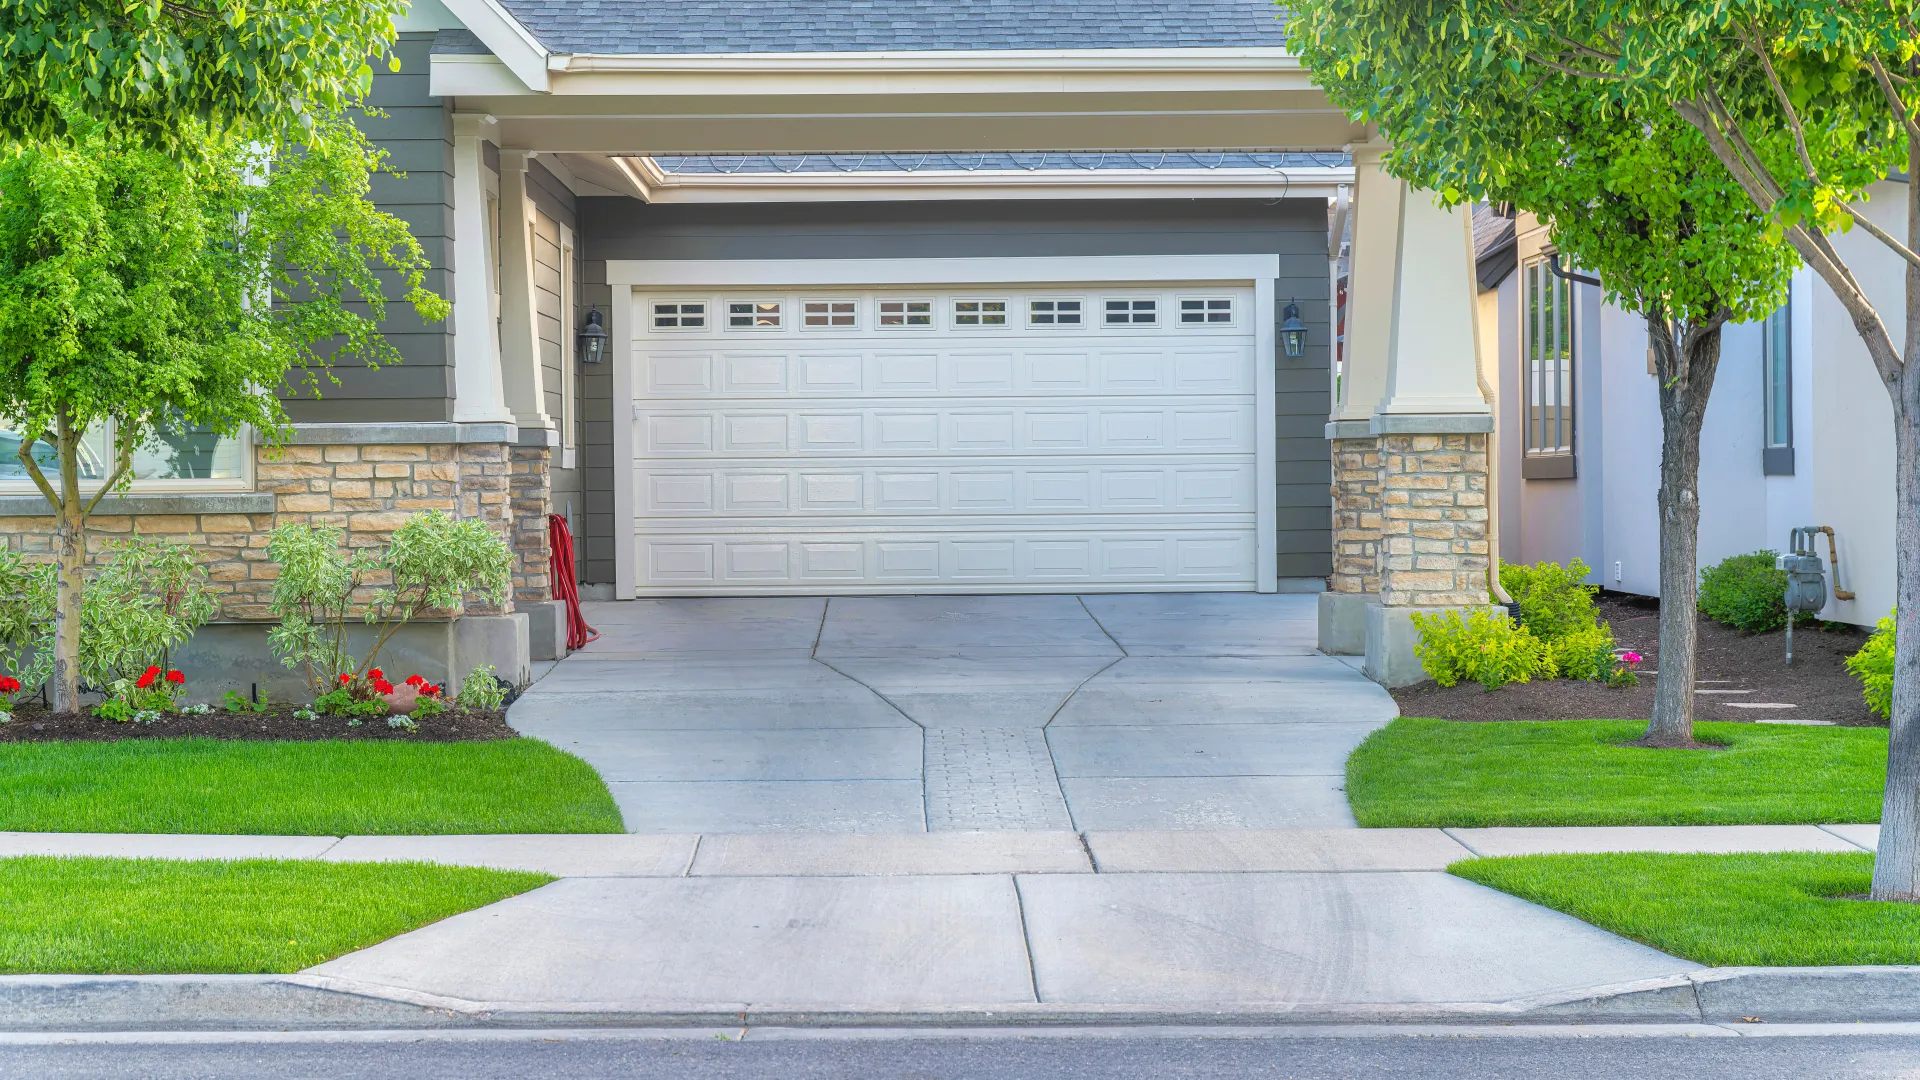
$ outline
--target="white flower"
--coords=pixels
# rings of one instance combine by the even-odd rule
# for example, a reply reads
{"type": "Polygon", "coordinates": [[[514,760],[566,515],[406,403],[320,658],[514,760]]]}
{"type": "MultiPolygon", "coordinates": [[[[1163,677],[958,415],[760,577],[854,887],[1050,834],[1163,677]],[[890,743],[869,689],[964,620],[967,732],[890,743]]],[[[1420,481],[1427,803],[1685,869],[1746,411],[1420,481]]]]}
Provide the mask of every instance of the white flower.
{"type": "Polygon", "coordinates": [[[13,721],[13,715],[10,711],[0,710],[0,724],[9,723],[13,721]]]}
{"type": "Polygon", "coordinates": [[[293,715],[297,719],[308,721],[312,721],[318,719],[318,715],[311,709],[307,708],[302,708],[295,711],[293,715]]]}

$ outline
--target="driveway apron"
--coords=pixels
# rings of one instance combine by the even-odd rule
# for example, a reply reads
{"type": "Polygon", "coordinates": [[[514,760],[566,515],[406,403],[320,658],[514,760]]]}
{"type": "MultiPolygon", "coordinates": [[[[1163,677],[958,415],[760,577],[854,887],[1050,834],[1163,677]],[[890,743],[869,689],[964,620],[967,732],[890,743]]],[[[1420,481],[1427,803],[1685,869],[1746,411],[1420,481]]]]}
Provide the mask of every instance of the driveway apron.
{"type": "Polygon", "coordinates": [[[586,605],[601,640],[555,666],[515,704],[508,719],[517,729],[580,755],[605,776],[632,831],[645,833],[874,832],[1344,827],[1353,825],[1342,790],[1345,757],[1367,734],[1396,715],[1390,696],[1347,666],[1315,651],[1312,597],[1239,594],[1149,594],[644,600],[586,605]]]}

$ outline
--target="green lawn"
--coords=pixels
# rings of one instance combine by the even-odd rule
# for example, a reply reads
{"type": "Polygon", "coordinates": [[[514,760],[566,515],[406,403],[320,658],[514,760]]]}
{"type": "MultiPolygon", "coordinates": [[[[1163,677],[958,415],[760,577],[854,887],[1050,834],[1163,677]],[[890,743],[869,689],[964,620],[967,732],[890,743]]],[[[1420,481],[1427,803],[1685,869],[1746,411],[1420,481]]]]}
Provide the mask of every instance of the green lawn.
{"type": "Polygon", "coordinates": [[[1468,860],[1449,867],[1454,874],[1565,913],[1677,956],[1714,966],[1906,965],[1920,963],[1920,905],[1832,899],[1869,890],[1873,858],[1870,854],[1769,853],[1728,855],[1616,853],[1584,855],[1546,855],[1468,860]]]}
{"type": "Polygon", "coordinates": [[[0,830],[31,831],[312,835],[623,832],[622,817],[599,775],[583,761],[535,739],[426,743],[391,741],[226,741],[207,738],[94,742],[0,744],[0,830]]]}
{"type": "Polygon", "coordinates": [[[339,864],[297,861],[178,861],[141,859],[19,857],[0,859],[0,974],[48,974],[289,973],[436,921],[552,882],[543,874],[408,863],[339,864]]]}
{"type": "Polygon", "coordinates": [[[1475,723],[1403,718],[1372,734],[1347,760],[1347,793],[1359,823],[1365,827],[1686,825],[1785,823],[1871,823],[1879,820],[1886,764],[1886,729],[1711,723],[1696,724],[1696,738],[1724,746],[1716,750],[1658,750],[1621,746],[1645,733],[1645,723],[1620,721],[1497,722],[1475,723]]]}

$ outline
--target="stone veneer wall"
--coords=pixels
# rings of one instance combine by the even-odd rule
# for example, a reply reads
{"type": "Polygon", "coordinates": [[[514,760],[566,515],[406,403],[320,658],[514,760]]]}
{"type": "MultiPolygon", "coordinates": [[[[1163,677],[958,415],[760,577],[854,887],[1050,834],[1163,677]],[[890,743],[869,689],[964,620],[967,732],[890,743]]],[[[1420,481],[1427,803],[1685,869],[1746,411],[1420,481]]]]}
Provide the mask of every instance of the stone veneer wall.
{"type": "MultiPolygon", "coordinates": [[[[461,519],[484,519],[515,546],[514,595],[503,607],[470,602],[464,614],[497,614],[514,611],[514,601],[550,600],[545,521],[547,451],[494,443],[436,444],[300,445],[257,449],[256,491],[273,496],[273,512],[112,513],[110,501],[89,520],[90,561],[103,561],[114,539],[136,534],[163,538],[199,549],[221,603],[222,622],[270,619],[267,606],[276,570],[265,554],[269,532],[287,521],[345,529],[350,548],[379,547],[414,512],[439,509],[461,519]]],[[[55,519],[50,516],[0,516],[0,544],[29,555],[52,556],[55,519]]],[[[196,500],[189,496],[179,502],[218,505],[218,495],[196,500]]]]}
{"type": "Polygon", "coordinates": [[[1483,434],[1389,434],[1378,437],[1381,514],[1379,575],[1381,604],[1391,607],[1441,607],[1486,605],[1489,601],[1486,578],[1488,566],[1487,435],[1483,434]]]}
{"type": "Polygon", "coordinates": [[[1380,544],[1382,533],[1380,455],[1378,441],[1375,437],[1334,439],[1333,444],[1333,572],[1329,579],[1329,591],[1344,594],[1377,594],[1380,589],[1380,544]]]}

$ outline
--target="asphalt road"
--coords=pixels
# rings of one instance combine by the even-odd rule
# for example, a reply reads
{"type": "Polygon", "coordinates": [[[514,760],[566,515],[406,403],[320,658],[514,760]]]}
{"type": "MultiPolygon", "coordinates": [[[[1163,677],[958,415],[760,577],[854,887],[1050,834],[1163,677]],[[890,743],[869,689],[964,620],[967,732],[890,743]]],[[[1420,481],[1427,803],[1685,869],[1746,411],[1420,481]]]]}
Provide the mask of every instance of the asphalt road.
{"type": "Polygon", "coordinates": [[[1138,1031],[1024,1034],[749,1033],[744,1040],[713,1034],[656,1036],[634,1033],[502,1033],[484,1036],[391,1034],[242,1036],[0,1036],[0,1077],[51,1080],[136,1077],[145,1080],[376,1080],[479,1080],[562,1077],[574,1080],[773,1078],[780,1080],[1182,1080],[1190,1078],[1501,1080],[1538,1077],[1565,1080],[1677,1075],[1693,1080],[1850,1080],[1856,1078],[1920,1078],[1920,1025],[1866,1034],[1794,1034],[1778,1028],[1761,1037],[1702,1027],[1659,1035],[1590,1029],[1470,1034],[1245,1032],[1213,1033],[1138,1031]]]}

